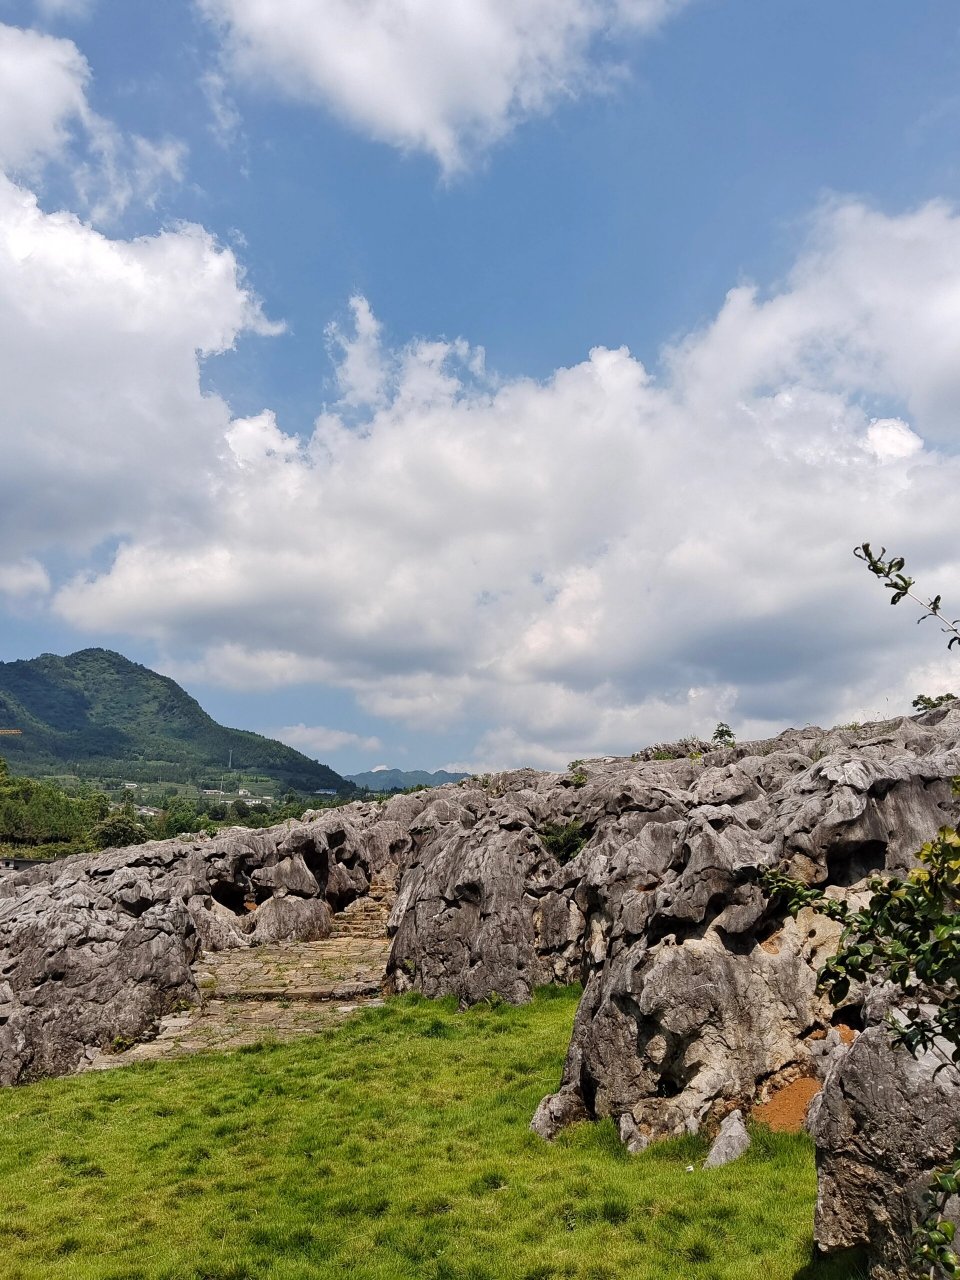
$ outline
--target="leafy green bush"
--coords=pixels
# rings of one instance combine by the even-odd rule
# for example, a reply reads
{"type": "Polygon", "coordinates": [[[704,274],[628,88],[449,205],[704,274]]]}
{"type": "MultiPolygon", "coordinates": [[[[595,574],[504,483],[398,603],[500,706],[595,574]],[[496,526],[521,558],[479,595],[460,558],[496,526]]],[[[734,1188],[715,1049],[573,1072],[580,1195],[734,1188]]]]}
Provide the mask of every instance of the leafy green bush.
{"type": "Polygon", "coordinates": [[[570,778],[573,785],[578,788],[584,786],[588,780],[588,776],[582,759],[577,759],[570,762],[568,767],[570,771],[570,778]]]}
{"type": "Polygon", "coordinates": [[[545,823],[538,832],[543,846],[551,853],[560,864],[564,865],[577,856],[589,838],[589,834],[579,819],[575,818],[566,823],[545,823]]]}
{"type": "Polygon", "coordinates": [[[935,696],[931,696],[921,693],[914,698],[911,705],[918,711],[925,711],[935,709],[949,702],[956,700],[957,695],[951,693],[947,693],[935,696]]]}
{"type": "Polygon", "coordinates": [[[90,834],[95,824],[104,819],[109,811],[109,803],[106,796],[83,785],[72,794],[55,784],[12,775],[5,761],[0,760],[0,843],[17,849],[28,855],[58,853],[83,852],[91,847],[90,834]]]}
{"type": "Polygon", "coordinates": [[[119,812],[107,817],[95,825],[91,833],[91,841],[96,849],[120,848],[143,843],[149,839],[147,828],[129,813],[119,812]]]}

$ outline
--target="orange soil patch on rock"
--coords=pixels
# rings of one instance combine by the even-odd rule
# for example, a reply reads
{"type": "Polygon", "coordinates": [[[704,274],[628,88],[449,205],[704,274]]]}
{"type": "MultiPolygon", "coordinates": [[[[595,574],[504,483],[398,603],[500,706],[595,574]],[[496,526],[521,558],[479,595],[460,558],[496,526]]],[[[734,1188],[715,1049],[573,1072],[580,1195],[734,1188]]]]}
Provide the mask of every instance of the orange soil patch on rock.
{"type": "Polygon", "coordinates": [[[822,1083],[817,1079],[805,1077],[796,1080],[777,1090],[767,1102],[755,1105],[751,1113],[753,1118],[777,1132],[797,1132],[802,1129],[811,1100],[821,1091],[822,1083]]]}
{"type": "Polygon", "coordinates": [[[780,954],[783,931],[779,930],[759,943],[760,947],[767,953],[775,956],[780,954]]]}

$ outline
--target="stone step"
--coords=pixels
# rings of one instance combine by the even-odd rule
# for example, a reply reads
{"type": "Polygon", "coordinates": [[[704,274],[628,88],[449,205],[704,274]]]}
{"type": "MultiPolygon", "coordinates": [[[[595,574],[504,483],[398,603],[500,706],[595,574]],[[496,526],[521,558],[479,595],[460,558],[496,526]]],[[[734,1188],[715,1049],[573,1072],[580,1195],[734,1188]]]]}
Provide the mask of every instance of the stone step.
{"type": "Polygon", "coordinates": [[[381,930],[362,930],[340,929],[335,928],[330,936],[330,941],[355,942],[388,942],[387,935],[381,930]]]}
{"type": "Polygon", "coordinates": [[[218,985],[215,995],[218,1000],[235,1001],[255,1001],[268,1002],[291,1001],[320,1003],[328,1001],[350,1001],[381,995],[382,979],[359,979],[342,981],[327,985],[299,985],[295,988],[278,987],[252,984],[241,987],[218,985]]]}
{"type": "Polygon", "coordinates": [[[384,902],[379,902],[366,898],[359,898],[350,903],[344,910],[334,915],[332,923],[331,939],[364,939],[381,941],[386,940],[386,924],[389,917],[389,906],[384,902]]]}

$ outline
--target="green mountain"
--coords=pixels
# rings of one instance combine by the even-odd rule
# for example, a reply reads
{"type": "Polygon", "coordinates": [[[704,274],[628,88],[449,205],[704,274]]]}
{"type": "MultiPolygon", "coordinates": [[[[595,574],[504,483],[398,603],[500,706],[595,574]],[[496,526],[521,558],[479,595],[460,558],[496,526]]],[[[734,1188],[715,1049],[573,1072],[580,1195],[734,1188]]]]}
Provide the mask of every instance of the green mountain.
{"type": "Polygon", "coordinates": [[[430,772],[419,770],[380,769],[352,775],[346,775],[346,780],[353,783],[356,787],[378,792],[386,792],[405,789],[415,786],[436,787],[447,783],[459,781],[469,775],[462,773],[454,773],[441,770],[430,772]]]}
{"type": "Polygon", "coordinates": [[[281,786],[309,793],[322,789],[351,790],[350,785],[330,768],[277,741],[250,732],[226,728],[217,723],[173,680],[107,649],[86,649],[65,657],[45,653],[37,659],[0,663],[0,728],[19,728],[22,736],[0,736],[0,754],[8,760],[12,772],[32,776],[69,773],[98,778],[117,777],[136,782],[179,782],[215,785],[231,764],[233,772],[264,776],[281,786]]]}

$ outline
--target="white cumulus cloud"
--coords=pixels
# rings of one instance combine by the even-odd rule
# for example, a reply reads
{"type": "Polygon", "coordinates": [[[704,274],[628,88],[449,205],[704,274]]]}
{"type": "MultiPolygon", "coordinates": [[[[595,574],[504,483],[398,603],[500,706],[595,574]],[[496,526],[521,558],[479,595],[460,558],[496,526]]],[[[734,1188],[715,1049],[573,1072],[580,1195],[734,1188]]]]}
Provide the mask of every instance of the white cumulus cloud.
{"type": "Polygon", "coordinates": [[[14,599],[47,595],[51,586],[49,576],[41,563],[32,557],[26,557],[21,560],[9,563],[0,563],[0,593],[14,599]]]}
{"type": "Polygon", "coordinates": [[[323,0],[197,0],[199,7],[223,30],[228,62],[238,76],[271,83],[289,96],[326,104],[355,127],[382,141],[433,154],[447,173],[455,170],[526,117],[549,110],[557,101],[600,84],[619,73],[609,49],[598,49],[604,38],[652,30],[687,0],[363,0],[323,0]]]}
{"type": "MultiPolygon", "coordinates": [[[[947,600],[960,601],[960,556],[953,513],[960,470],[960,367],[942,334],[960,328],[960,216],[941,203],[893,218],[849,201],[822,209],[810,245],[781,289],[734,288],[713,322],[667,351],[657,377],[626,350],[600,348],[544,381],[491,378],[469,343],[419,341],[387,351],[371,308],[359,298],[337,340],[344,402],[321,415],[309,440],[286,434],[270,412],[230,423],[224,404],[198,396],[193,344],[216,350],[255,318],[231,257],[195,233],[178,233],[171,245],[111,246],[123,264],[143,253],[176,275],[177,254],[199,254],[222,275],[207,304],[225,331],[198,344],[193,306],[179,325],[163,309],[167,283],[162,274],[140,303],[151,344],[162,323],[172,326],[144,393],[153,410],[132,419],[129,455],[118,436],[117,473],[136,483],[142,440],[164,438],[169,469],[151,470],[148,502],[126,504],[111,525],[123,541],[107,566],[59,586],[55,608],[76,627],[149,636],[197,675],[249,688],[317,680],[352,691],[365,711],[423,730],[478,725],[475,763],[561,762],[594,751],[622,750],[730,721],[744,734],[808,719],[856,719],[909,705],[917,671],[951,670],[936,634],[908,625],[850,553],[864,538],[893,547],[947,600]],[[190,408],[190,445],[159,365],[181,370],[173,385],[190,408]]],[[[104,321],[122,336],[131,312],[118,306],[104,321]]],[[[97,503],[88,509],[89,542],[103,526],[97,503]]],[[[52,373],[42,383],[44,401],[62,394],[52,373]]],[[[72,491],[99,492],[95,473],[72,491]]],[[[31,446],[21,465],[40,465],[31,446]]]]}
{"type": "Polygon", "coordinates": [[[83,125],[89,111],[85,95],[91,72],[86,60],[72,41],[0,24],[0,168],[7,170],[32,169],[41,160],[61,154],[69,141],[72,128],[83,125]]]}
{"type": "Polygon", "coordinates": [[[182,182],[187,151],[185,143],[171,137],[153,141],[136,134],[125,134],[91,107],[88,97],[93,75],[87,61],[73,41],[0,23],[0,171],[38,182],[46,165],[55,162],[65,165],[73,180],[81,207],[91,220],[100,223],[110,222],[135,202],[152,205],[163,188],[182,182]]]}
{"type": "Polygon", "coordinates": [[[150,529],[194,528],[216,492],[232,419],[222,399],[200,392],[197,355],[228,349],[242,330],[272,331],[243,282],[235,256],[194,225],[131,241],[110,239],[68,213],[43,213],[33,195],[0,175],[0,381],[4,407],[0,420],[0,531],[6,555],[35,555],[55,544],[83,555],[103,540],[150,529]]]}

